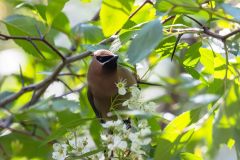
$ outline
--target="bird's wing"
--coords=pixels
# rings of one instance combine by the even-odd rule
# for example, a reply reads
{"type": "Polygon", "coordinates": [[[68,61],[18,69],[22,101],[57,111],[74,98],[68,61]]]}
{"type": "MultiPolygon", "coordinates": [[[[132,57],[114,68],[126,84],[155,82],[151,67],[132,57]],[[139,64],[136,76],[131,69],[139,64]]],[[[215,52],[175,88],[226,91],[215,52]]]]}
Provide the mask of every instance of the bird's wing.
{"type": "Polygon", "coordinates": [[[93,111],[94,109],[95,114],[97,117],[98,118],[102,118],[102,117],[100,113],[97,109],[94,103],[94,99],[92,94],[90,90],[88,88],[87,95],[87,96],[91,106],[92,106],[93,111]]]}

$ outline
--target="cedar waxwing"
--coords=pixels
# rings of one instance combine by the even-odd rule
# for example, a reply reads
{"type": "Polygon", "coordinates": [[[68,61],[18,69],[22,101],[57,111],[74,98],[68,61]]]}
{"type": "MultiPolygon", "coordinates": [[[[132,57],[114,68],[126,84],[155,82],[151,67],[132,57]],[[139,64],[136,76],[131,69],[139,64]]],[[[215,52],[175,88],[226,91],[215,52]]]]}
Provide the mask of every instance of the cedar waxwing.
{"type": "Polygon", "coordinates": [[[122,96],[118,95],[118,90],[115,84],[121,80],[125,80],[128,87],[137,83],[137,81],[133,73],[126,69],[118,65],[117,66],[117,62],[118,56],[107,50],[100,50],[94,51],[92,61],[90,64],[87,76],[88,86],[88,98],[91,105],[97,117],[104,119],[109,119],[106,113],[110,112],[110,108],[112,107],[116,110],[123,109],[127,109],[122,106],[122,102],[130,98],[130,93],[122,96]],[[116,105],[113,105],[112,102],[115,98],[117,99],[116,105]]]}

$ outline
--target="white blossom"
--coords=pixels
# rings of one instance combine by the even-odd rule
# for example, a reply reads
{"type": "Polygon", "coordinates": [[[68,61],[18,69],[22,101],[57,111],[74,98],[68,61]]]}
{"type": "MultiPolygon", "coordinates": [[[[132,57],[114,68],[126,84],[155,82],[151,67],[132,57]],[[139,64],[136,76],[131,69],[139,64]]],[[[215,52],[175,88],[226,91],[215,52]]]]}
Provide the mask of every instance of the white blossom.
{"type": "Polygon", "coordinates": [[[125,150],[127,147],[127,142],[123,140],[122,139],[119,135],[115,135],[112,137],[112,141],[109,145],[108,143],[108,148],[109,150],[113,150],[113,151],[117,149],[125,150]]]}
{"type": "Polygon", "coordinates": [[[146,120],[141,120],[138,122],[138,126],[140,129],[145,128],[148,126],[148,121],[146,120]]]}
{"type": "Polygon", "coordinates": [[[120,95],[124,95],[127,93],[126,86],[127,83],[125,78],[123,81],[121,78],[120,81],[116,83],[116,87],[118,88],[118,94],[120,95]]]}
{"type": "Polygon", "coordinates": [[[103,127],[106,128],[118,127],[119,126],[123,123],[122,120],[119,120],[115,121],[107,121],[107,122],[102,124],[103,127]]]}
{"type": "Polygon", "coordinates": [[[135,99],[140,98],[141,91],[140,90],[136,85],[134,85],[129,88],[132,96],[133,97],[137,98],[135,99]]]}
{"type": "Polygon", "coordinates": [[[55,143],[54,142],[53,147],[54,152],[52,154],[52,158],[58,160],[64,160],[67,156],[67,144],[63,144],[55,143]]]}
{"type": "Polygon", "coordinates": [[[157,107],[155,103],[153,102],[148,102],[150,103],[145,103],[144,106],[143,110],[146,112],[150,113],[154,113],[157,107]]]}
{"type": "Polygon", "coordinates": [[[136,110],[142,110],[144,103],[141,99],[136,99],[135,97],[131,97],[131,98],[125,101],[124,101],[122,105],[124,106],[128,106],[129,109],[136,110]]]}
{"type": "Polygon", "coordinates": [[[75,149],[75,150],[78,149],[82,149],[86,147],[84,146],[86,146],[88,142],[87,141],[87,137],[75,137],[69,140],[68,141],[71,147],[75,149]]]}

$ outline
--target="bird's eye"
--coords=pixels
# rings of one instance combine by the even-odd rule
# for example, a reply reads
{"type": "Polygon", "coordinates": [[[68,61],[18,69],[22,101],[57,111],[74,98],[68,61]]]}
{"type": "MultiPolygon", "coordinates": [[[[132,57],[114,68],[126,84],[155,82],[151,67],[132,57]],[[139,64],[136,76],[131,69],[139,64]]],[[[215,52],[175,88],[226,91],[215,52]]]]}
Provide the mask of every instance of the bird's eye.
{"type": "Polygon", "coordinates": [[[111,59],[113,56],[97,56],[96,58],[99,62],[103,63],[111,59]]]}

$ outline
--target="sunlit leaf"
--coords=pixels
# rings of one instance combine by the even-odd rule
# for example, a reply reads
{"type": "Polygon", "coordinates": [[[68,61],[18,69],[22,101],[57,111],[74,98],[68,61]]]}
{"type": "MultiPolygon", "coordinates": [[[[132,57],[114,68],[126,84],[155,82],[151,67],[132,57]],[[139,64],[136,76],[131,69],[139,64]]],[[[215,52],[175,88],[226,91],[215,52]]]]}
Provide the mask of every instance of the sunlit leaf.
{"type": "Polygon", "coordinates": [[[196,43],[190,46],[190,47],[185,54],[185,55],[183,63],[186,66],[191,67],[195,67],[199,61],[200,59],[200,55],[199,50],[202,44],[203,43],[197,42],[199,43],[196,43]]]}
{"type": "Polygon", "coordinates": [[[48,25],[50,25],[51,27],[53,20],[54,22],[55,17],[56,18],[63,8],[66,2],[70,1],[68,0],[48,0],[48,5],[46,11],[46,17],[48,25]]]}
{"type": "Polygon", "coordinates": [[[106,37],[110,36],[120,29],[127,21],[129,16],[132,9],[133,3],[135,1],[131,0],[124,1],[120,0],[113,0],[115,1],[109,0],[103,0],[100,13],[100,20],[103,30],[103,32],[106,37]]]}
{"type": "Polygon", "coordinates": [[[177,117],[170,123],[167,126],[163,131],[158,142],[158,146],[157,147],[154,155],[155,159],[160,159],[169,160],[171,159],[179,153],[184,146],[189,141],[191,137],[194,132],[193,130],[185,131],[184,129],[194,123],[199,119],[199,115],[202,108],[198,108],[193,110],[185,112],[177,117]]]}
{"type": "Polygon", "coordinates": [[[191,153],[183,152],[185,153],[181,153],[180,156],[180,160],[204,160],[202,158],[198,156],[191,153]]]}
{"type": "Polygon", "coordinates": [[[207,73],[212,74],[214,73],[214,54],[211,50],[204,48],[200,48],[199,50],[201,57],[200,56],[200,61],[204,67],[204,71],[207,73]]]}

